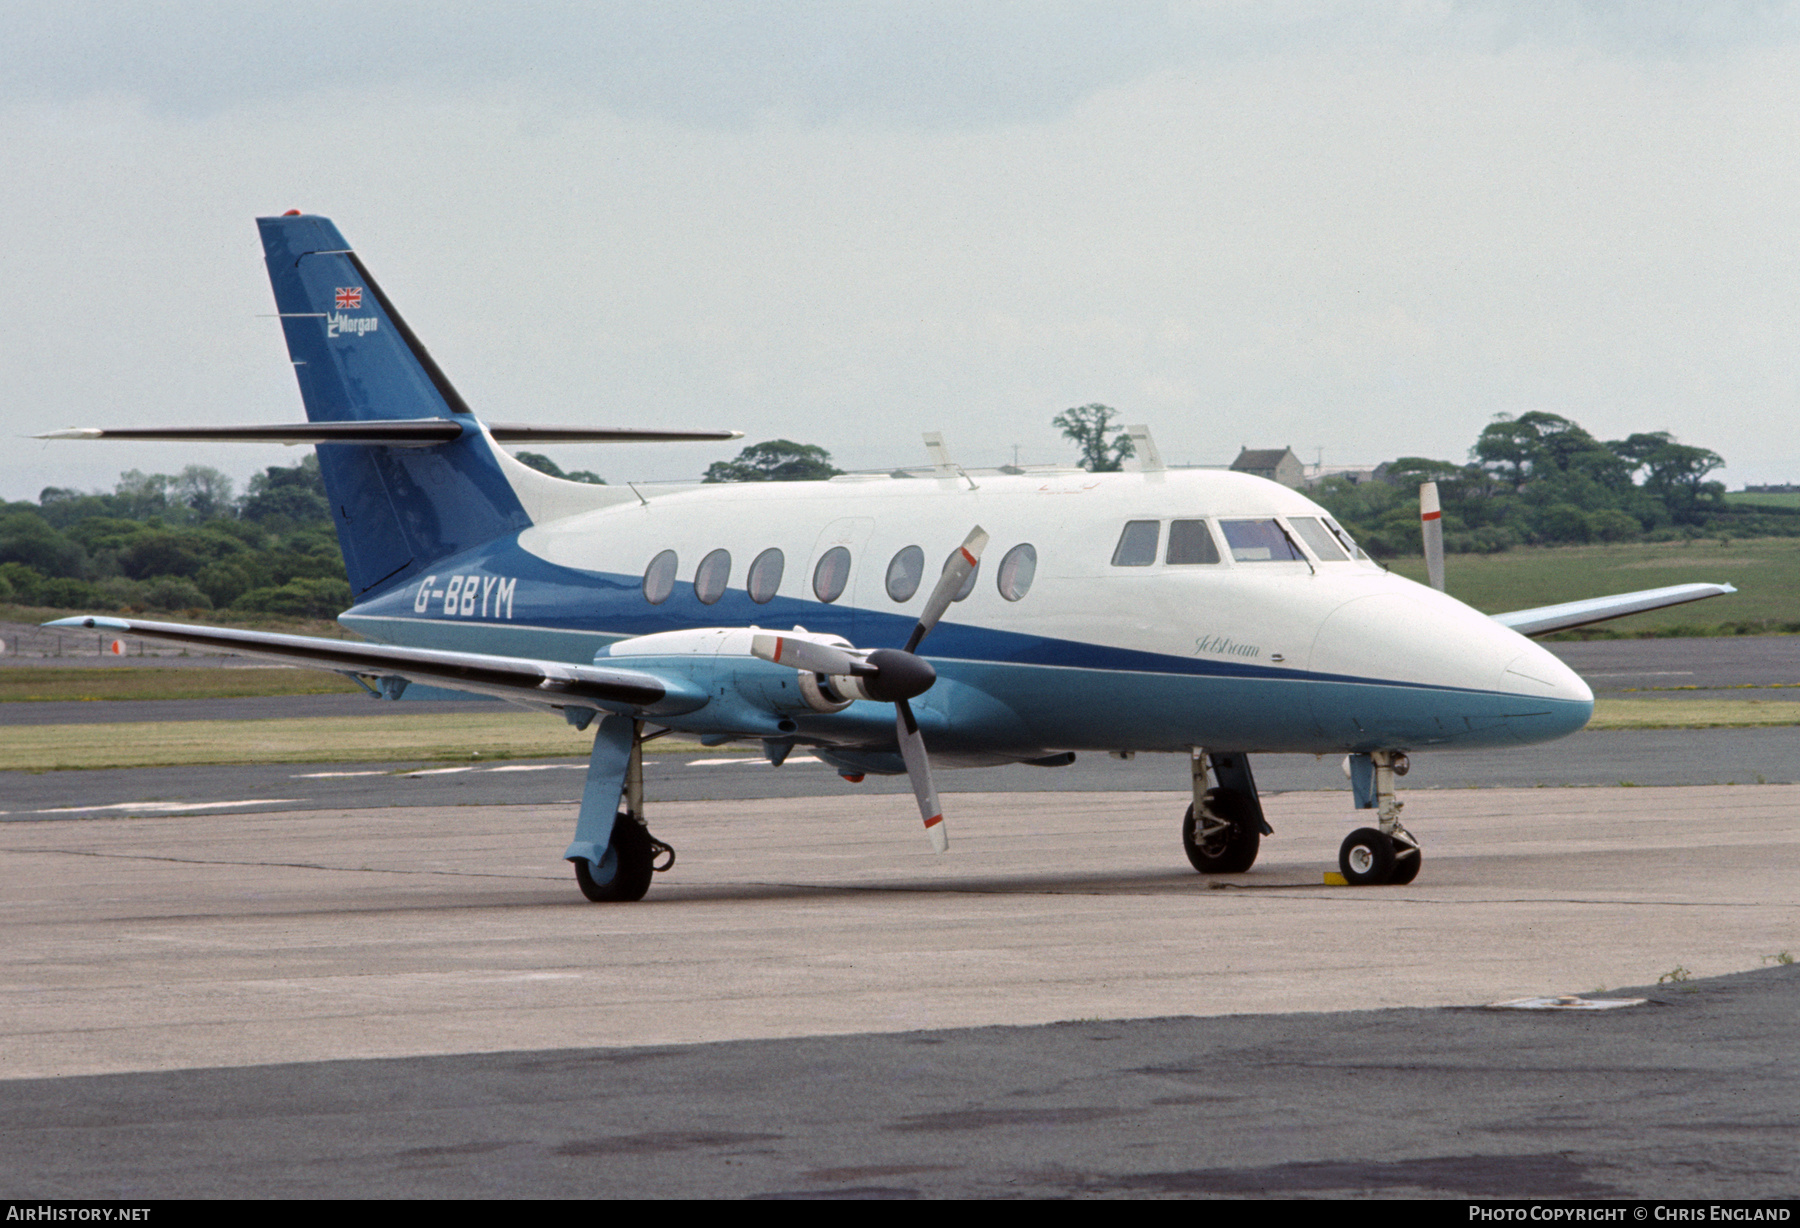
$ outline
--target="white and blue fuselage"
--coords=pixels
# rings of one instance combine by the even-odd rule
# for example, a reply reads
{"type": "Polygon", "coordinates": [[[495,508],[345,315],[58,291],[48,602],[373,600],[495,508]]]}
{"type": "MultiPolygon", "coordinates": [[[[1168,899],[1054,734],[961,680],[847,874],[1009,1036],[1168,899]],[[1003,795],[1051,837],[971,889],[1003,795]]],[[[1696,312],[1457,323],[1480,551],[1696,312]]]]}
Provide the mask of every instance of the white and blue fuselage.
{"type": "Polygon", "coordinates": [[[794,671],[749,657],[749,629],[807,629],[869,650],[903,643],[946,556],[976,523],[992,535],[981,570],[921,650],[940,677],[913,705],[935,757],[949,764],[1031,759],[1066,751],[1181,751],[1191,747],[1314,753],[1511,746],[1556,739],[1582,727],[1593,712],[1591,690],[1551,653],[1457,600],[1393,574],[1324,537],[1329,514],[1299,493],[1263,479],[1211,470],[887,478],[693,487],[644,499],[623,491],[574,492],[504,458],[501,464],[529,507],[533,491],[605,500],[435,563],[428,574],[345,613],[343,623],[388,644],[634,666],[689,679],[711,702],[670,722],[699,733],[792,738],[825,746],[892,748],[892,710],[863,700],[840,712],[819,712],[761,691],[786,686],[794,671]],[[1234,545],[1230,535],[1274,523],[1287,549],[1234,545]],[[889,590],[908,550],[925,556],[924,582],[889,590]],[[1177,533],[1191,558],[1196,533],[1211,541],[1216,562],[1171,562],[1177,533]],[[1004,560],[1023,545],[1034,561],[1023,590],[1004,560]],[[1127,525],[1135,525],[1136,553],[1122,559],[1127,525]]]}

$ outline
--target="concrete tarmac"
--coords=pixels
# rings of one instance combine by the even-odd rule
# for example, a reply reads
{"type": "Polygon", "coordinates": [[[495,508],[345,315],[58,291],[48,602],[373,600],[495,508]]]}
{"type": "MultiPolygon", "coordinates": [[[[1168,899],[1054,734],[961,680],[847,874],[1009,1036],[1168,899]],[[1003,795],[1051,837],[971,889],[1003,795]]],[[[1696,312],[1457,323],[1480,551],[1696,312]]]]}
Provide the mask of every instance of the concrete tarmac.
{"type": "Polygon", "coordinates": [[[1800,785],[1719,789],[1453,790],[1411,795],[1406,820],[1425,839],[1425,869],[1411,887],[1355,890],[1321,885],[1343,835],[1361,821],[1342,793],[1276,795],[1266,806],[1279,835],[1248,875],[1204,878],[1188,869],[1170,832],[1180,794],[961,794],[952,813],[952,853],[930,854],[909,796],[665,805],[657,825],[682,851],[643,905],[599,908],[583,903],[561,856],[574,808],[488,807],[340,811],[44,821],[4,827],[0,871],[6,882],[1,1075],[16,1077],[577,1046],[625,1046],[1113,1018],[1470,1004],[1649,981],[1680,966],[1699,976],[1756,969],[1765,956],[1800,948],[1800,785]]]}
{"type": "Polygon", "coordinates": [[[929,853],[907,796],[667,805],[665,829],[685,831],[682,857],[640,906],[586,905],[557,856],[573,815],[517,806],[343,811],[36,821],[0,828],[7,943],[0,951],[0,1182],[19,1196],[391,1195],[1434,1194],[1457,1196],[1790,1196],[1795,1192],[1793,1011],[1800,982],[1770,960],[1800,946],[1800,785],[1738,788],[1440,791],[1409,796],[1408,823],[1429,833],[1422,876],[1408,888],[1325,888],[1320,878],[1352,816],[1341,793],[1276,795],[1267,804],[1281,837],[1247,875],[1205,880],[1180,864],[1168,827],[1179,794],[961,795],[948,857],[929,853]],[[1488,1002],[1737,972],[1749,978],[1663,986],[1657,1006],[1551,1018],[1465,1009],[1488,1002]]]}

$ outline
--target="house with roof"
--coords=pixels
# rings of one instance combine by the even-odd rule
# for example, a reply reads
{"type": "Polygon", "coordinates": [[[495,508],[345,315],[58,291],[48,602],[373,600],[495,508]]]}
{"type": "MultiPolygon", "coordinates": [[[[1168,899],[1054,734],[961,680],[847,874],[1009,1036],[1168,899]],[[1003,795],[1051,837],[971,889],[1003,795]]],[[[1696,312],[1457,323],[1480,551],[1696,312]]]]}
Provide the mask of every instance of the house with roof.
{"type": "Polygon", "coordinates": [[[1289,447],[1280,450],[1270,449],[1251,449],[1245,446],[1230,467],[1232,471],[1245,473],[1275,481],[1291,488],[1299,489],[1305,481],[1305,466],[1289,447]]]}

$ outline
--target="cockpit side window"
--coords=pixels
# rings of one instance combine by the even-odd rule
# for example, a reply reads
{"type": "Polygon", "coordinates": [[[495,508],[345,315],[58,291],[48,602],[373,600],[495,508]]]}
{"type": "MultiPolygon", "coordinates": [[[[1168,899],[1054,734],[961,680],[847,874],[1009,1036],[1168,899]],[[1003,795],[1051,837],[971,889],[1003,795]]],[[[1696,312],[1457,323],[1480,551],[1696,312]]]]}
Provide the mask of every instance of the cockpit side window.
{"type": "Polygon", "coordinates": [[[1235,562],[1291,561],[1306,561],[1304,556],[1293,543],[1277,521],[1270,519],[1252,520],[1223,520],[1220,524],[1235,562]]]}
{"type": "Polygon", "coordinates": [[[1327,527],[1340,542],[1353,558],[1366,561],[1368,557],[1345,530],[1334,520],[1327,517],[1324,522],[1327,527]]]}
{"type": "Polygon", "coordinates": [[[1155,520],[1135,520],[1127,523],[1121,535],[1112,558],[1112,566],[1136,567],[1149,566],[1155,562],[1160,533],[1160,522],[1155,520]]]}
{"type": "Polygon", "coordinates": [[[1347,561],[1348,556],[1337,540],[1316,517],[1289,517],[1288,521],[1295,533],[1321,562],[1347,561]]]}
{"type": "Polygon", "coordinates": [[[1166,561],[1170,565],[1217,564],[1223,561],[1205,520],[1176,520],[1171,522],[1166,561]]]}

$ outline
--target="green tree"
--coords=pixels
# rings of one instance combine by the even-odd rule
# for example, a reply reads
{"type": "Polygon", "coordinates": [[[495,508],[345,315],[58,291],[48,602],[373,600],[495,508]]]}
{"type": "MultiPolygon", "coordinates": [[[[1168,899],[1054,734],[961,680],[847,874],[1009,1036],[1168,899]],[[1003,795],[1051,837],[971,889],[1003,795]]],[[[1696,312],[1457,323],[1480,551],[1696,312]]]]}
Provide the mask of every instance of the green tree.
{"type": "Polygon", "coordinates": [[[734,461],[713,463],[706,471],[702,482],[803,481],[824,480],[843,472],[831,465],[830,453],[819,446],[798,444],[783,438],[745,447],[734,461]]]}
{"type": "Polygon", "coordinates": [[[1122,428],[1108,433],[1119,411],[1103,404],[1091,403],[1084,406],[1070,408],[1057,415],[1052,423],[1081,450],[1081,467],[1092,472],[1114,472],[1120,470],[1122,461],[1135,455],[1135,447],[1122,428]]]}
{"type": "Polygon", "coordinates": [[[251,478],[247,492],[239,504],[240,518],[274,527],[290,527],[312,523],[329,524],[331,513],[316,454],[293,466],[272,466],[251,478]]]}
{"type": "Polygon", "coordinates": [[[174,502],[189,509],[195,518],[202,521],[231,514],[233,507],[233,483],[229,476],[214,468],[198,465],[188,465],[173,479],[168,488],[170,496],[174,502]]]}
{"type": "Polygon", "coordinates": [[[523,451],[515,454],[515,458],[524,464],[551,477],[588,484],[605,485],[605,480],[592,471],[583,471],[564,472],[553,460],[542,454],[523,451]]]}
{"type": "Polygon", "coordinates": [[[1609,446],[1636,469],[1645,470],[1644,489],[1661,499],[1672,519],[1680,523],[1699,523],[1707,512],[1723,507],[1724,486],[1720,483],[1705,481],[1707,474],[1724,464],[1723,458],[1710,450],[1681,444],[1668,432],[1634,434],[1609,446]]]}

